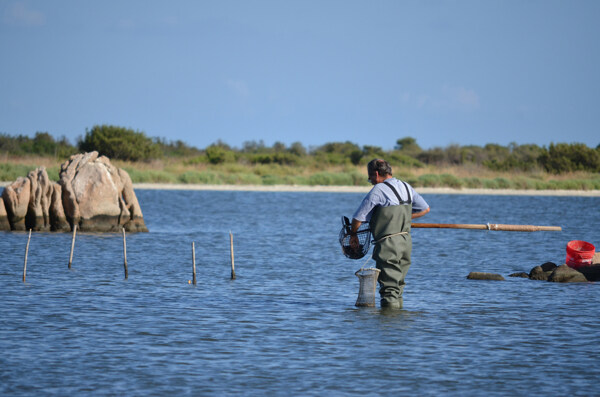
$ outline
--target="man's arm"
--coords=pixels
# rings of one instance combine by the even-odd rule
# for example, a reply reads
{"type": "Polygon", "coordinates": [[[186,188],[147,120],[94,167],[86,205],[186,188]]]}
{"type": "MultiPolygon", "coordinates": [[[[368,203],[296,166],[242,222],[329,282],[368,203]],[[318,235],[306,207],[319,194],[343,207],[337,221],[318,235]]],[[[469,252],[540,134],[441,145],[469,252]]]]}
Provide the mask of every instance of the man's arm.
{"type": "Polygon", "coordinates": [[[357,219],[353,218],[351,226],[351,230],[350,245],[353,249],[357,249],[359,245],[359,241],[357,236],[356,234],[363,222],[357,220],[357,219]]]}
{"type": "Polygon", "coordinates": [[[423,216],[430,212],[430,207],[427,207],[425,210],[418,212],[412,214],[412,219],[418,218],[423,216]]]}
{"type": "Polygon", "coordinates": [[[356,220],[358,219],[353,218],[351,226],[351,233],[356,234],[358,230],[362,224],[364,222],[360,221],[356,220]]]}

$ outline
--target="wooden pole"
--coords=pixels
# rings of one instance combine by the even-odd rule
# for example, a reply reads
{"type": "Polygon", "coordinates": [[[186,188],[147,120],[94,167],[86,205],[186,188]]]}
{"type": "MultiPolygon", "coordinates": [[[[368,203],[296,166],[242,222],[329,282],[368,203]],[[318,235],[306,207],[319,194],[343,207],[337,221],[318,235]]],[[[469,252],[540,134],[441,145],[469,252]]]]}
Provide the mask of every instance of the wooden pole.
{"type": "Polygon", "coordinates": [[[192,253],[193,271],[193,284],[195,285],[197,284],[196,273],[196,267],[195,248],[195,242],[192,242],[192,253]]]}
{"type": "Polygon", "coordinates": [[[233,240],[233,236],[230,230],[230,243],[231,263],[231,278],[232,280],[236,279],[234,263],[234,255],[233,240]]]}
{"type": "Polygon", "coordinates": [[[27,261],[28,257],[28,250],[29,248],[31,235],[32,229],[30,229],[27,243],[26,248],[24,261],[23,276],[23,282],[27,281],[26,280],[27,261]]]}
{"type": "Polygon", "coordinates": [[[445,224],[423,223],[412,223],[411,228],[434,228],[457,229],[487,230],[502,231],[534,232],[537,231],[560,231],[563,229],[558,226],[546,226],[524,225],[487,224],[445,224]]]}
{"type": "Polygon", "coordinates": [[[77,224],[75,224],[73,230],[72,238],[72,242],[71,247],[69,260],[68,264],[68,268],[71,269],[73,253],[74,251],[75,237],[76,239],[77,224]]]}
{"type": "Polygon", "coordinates": [[[125,228],[122,228],[123,238],[123,243],[124,263],[124,269],[125,279],[128,279],[128,273],[127,256],[126,241],[125,228]]]}

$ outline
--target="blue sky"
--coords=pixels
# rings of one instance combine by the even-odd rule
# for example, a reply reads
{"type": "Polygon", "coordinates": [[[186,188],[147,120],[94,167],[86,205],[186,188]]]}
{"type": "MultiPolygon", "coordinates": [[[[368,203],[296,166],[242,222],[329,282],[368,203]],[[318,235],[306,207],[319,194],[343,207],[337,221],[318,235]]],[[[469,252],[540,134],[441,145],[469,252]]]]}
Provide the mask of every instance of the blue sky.
{"type": "Polygon", "coordinates": [[[412,135],[423,148],[456,144],[465,145],[582,142],[593,148],[600,144],[600,44],[600,1],[507,0],[503,1],[262,1],[104,0],[100,1],[58,0],[0,0],[0,133],[32,135],[40,131],[74,140],[96,124],[113,124],[144,132],[149,136],[183,141],[201,149],[219,140],[240,148],[244,142],[263,140],[265,144],[302,142],[306,147],[345,141],[391,149],[399,138],[412,135]]]}

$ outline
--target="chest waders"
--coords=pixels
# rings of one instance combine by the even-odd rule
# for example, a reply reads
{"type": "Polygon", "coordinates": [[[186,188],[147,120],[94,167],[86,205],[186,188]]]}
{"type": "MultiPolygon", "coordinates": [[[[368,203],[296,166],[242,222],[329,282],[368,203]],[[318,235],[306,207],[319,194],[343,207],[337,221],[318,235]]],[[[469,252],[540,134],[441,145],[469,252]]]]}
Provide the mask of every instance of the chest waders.
{"type": "Polygon", "coordinates": [[[371,229],[375,243],[373,254],[373,258],[376,262],[376,266],[380,271],[378,279],[380,287],[381,307],[402,308],[402,295],[405,284],[404,280],[411,263],[412,240],[410,233],[412,214],[412,200],[408,187],[404,184],[409,198],[405,201],[401,199],[397,191],[391,184],[383,182],[392,189],[401,204],[384,207],[376,207],[370,221],[371,229]]]}

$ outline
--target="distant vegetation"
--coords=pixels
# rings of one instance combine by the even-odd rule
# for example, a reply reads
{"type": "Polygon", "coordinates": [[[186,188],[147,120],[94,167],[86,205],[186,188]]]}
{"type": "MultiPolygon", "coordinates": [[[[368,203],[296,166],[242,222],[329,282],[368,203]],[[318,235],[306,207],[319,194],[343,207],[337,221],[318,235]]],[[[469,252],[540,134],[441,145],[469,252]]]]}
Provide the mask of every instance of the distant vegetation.
{"type": "Polygon", "coordinates": [[[403,178],[416,186],[430,186],[541,189],[600,189],[600,146],[592,148],[580,143],[550,143],[548,147],[531,144],[519,145],[513,142],[507,146],[488,144],[482,147],[453,145],[422,149],[413,137],[398,138],[393,150],[385,150],[377,146],[360,146],[351,142],[332,142],[308,149],[298,141],[288,146],[280,142],[267,146],[261,141],[248,141],[240,148],[234,148],[219,140],[204,149],[195,148],[183,142],[147,137],[145,133],[122,127],[107,125],[98,125],[89,130],[73,145],[64,137],[56,139],[47,132],[37,132],[33,138],[21,135],[0,134],[0,180],[15,180],[14,175],[41,164],[28,165],[25,159],[36,156],[52,170],[58,171],[58,164],[76,153],[95,150],[115,161],[120,161],[135,182],[201,183],[331,185],[367,185],[363,166],[374,157],[386,158],[403,178]]]}

